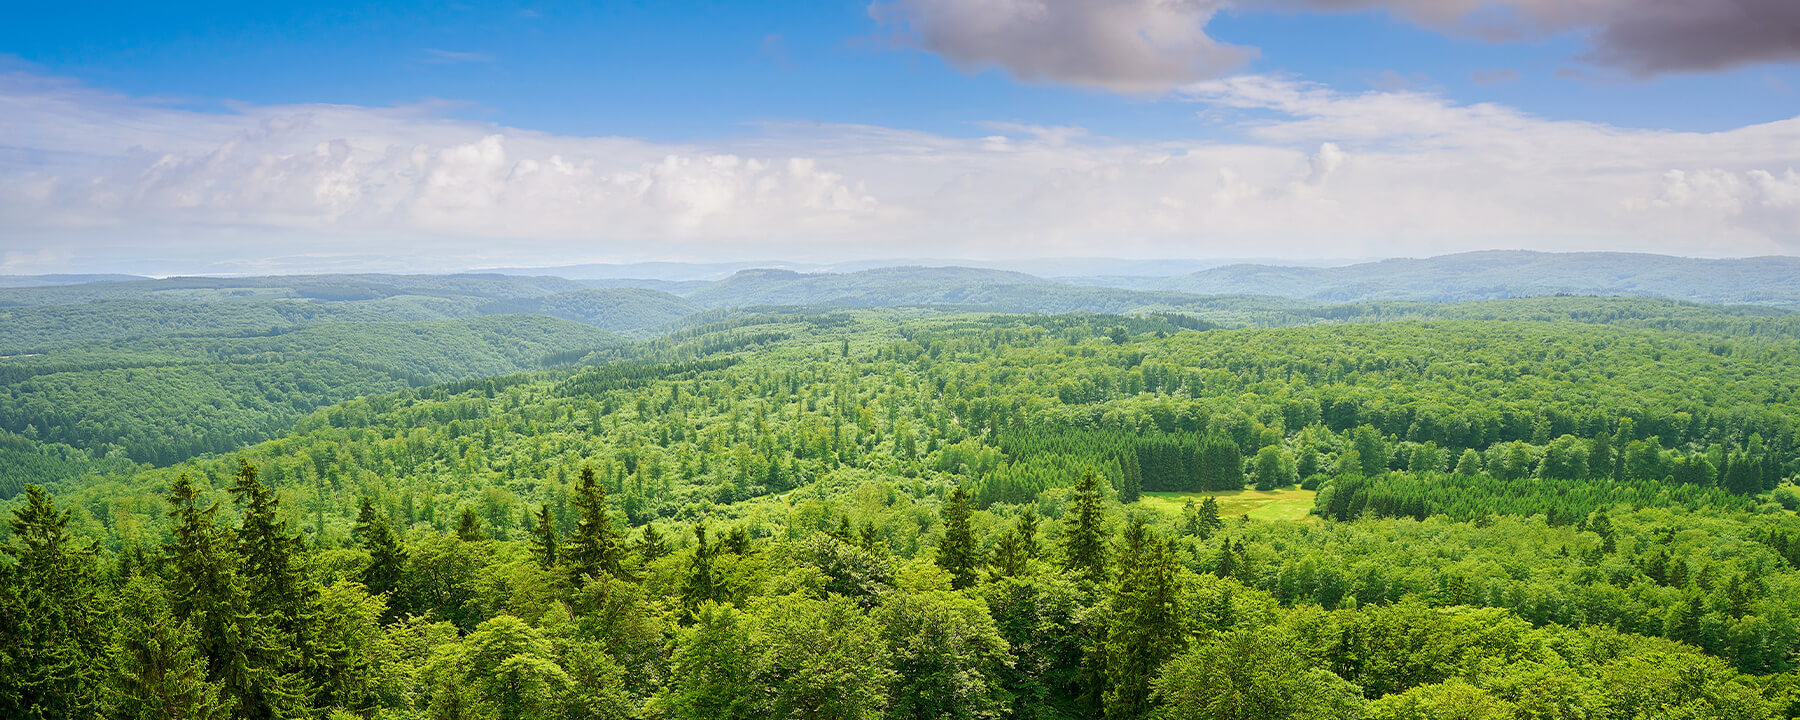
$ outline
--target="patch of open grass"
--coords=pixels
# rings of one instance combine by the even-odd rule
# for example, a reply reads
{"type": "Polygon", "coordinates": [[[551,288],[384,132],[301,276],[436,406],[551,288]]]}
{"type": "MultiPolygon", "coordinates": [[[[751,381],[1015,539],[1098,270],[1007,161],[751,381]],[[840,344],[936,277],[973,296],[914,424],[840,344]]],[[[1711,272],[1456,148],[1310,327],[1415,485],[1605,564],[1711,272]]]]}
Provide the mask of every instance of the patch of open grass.
{"type": "Polygon", "coordinates": [[[1139,500],[1141,504],[1179,517],[1185,503],[1191,499],[1196,505],[1209,495],[1217,498],[1221,518],[1232,518],[1245,515],[1257,520],[1282,520],[1305,521],[1313,518],[1309,514],[1314,505],[1315,491],[1291,488],[1270,491],[1243,490],[1211,493],[1201,492],[1144,492],[1139,500]]]}

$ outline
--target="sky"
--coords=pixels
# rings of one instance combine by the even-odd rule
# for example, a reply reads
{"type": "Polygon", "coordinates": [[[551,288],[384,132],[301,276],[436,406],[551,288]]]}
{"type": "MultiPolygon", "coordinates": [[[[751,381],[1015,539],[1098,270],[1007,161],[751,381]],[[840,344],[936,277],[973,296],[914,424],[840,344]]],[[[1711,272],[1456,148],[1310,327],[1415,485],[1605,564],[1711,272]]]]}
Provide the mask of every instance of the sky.
{"type": "Polygon", "coordinates": [[[0,27],[0,275],[59,272],[220,273],[453,270],[598,262],[784,260],[827,262],[890,257],[1361,258],[1433,255],[1477,249],[1618,250],[1715,257],[1800,254],[1800,3],[1792,0],[946,0],[534,3],[119,3],[66,0],[12,5],[0,27]]]}

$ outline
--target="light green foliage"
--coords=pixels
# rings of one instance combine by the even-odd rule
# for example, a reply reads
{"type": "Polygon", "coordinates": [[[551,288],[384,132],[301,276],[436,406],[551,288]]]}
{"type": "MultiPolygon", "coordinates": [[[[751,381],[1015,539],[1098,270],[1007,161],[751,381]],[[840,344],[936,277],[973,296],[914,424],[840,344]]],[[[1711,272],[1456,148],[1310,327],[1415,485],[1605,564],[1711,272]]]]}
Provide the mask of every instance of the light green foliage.
{"type": "Polygon", "coordinates": [[[8,638],[0,676],[16,699],[21,659],[69,657],[47,618],[91,618],[94,667],[71,664],[96,695],[57,690],[55,700],[147,715],[164,706],[250,717],[474,718],[701,717],[1215,718],[1287,717],[1774,718],[1790,712],[1800,608],[1800,521],[1768,491],[1795,471],[1800,355],[1786,336],[1623,329],[1594,323],[1465,321],[1192,332],[1164,317],[988,316],[922,310],[720,312],[645,343],[602,353],[585,366],[367,396],[315,412],[278,440],[165,468],[125,467],[58,488],[59,510],[37,493],[7,502],[53,532],[13,530],[0,574],[0,632],[8,638]],[[50,539],[99,582],[61,586],[34,600],[25,549],[50,539]]]}
{"type": "Polygon", "coordinates": [[[1155,717],[1171,720],[1361,720],[1366,706],[1361,689],[1324,668],[1317,667],[1290,645],[1292,641],[1276,632],[1236,630],[1172,659],[1155,681],[1155,694],[1160,707],[1155,717]]]}

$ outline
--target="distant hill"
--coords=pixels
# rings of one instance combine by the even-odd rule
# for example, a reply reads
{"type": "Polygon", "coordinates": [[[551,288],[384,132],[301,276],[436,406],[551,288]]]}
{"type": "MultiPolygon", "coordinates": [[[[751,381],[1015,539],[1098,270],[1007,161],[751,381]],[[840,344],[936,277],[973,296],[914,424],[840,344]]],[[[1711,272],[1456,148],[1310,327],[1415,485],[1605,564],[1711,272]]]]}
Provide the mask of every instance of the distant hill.
{"type": "Polygon", "coordinates": [[[1260,294],[1334,302],[1387,300],[1458,301],[1567,294],[1654,297],[1713,303],[1755,304],[1800,307],[1800,258],[1776,257],[1718,260],[1625,253],[1547,253],[1524,251],[1483,251],[1419,259],[1396,259],[1336,267],[1299,267],[1244,264],[1226,266],[1170,278],[1092,278],[1083,283],[1125,288],[1211,294],[1260,294]]]}
{"type": "Polygon", "coordinates": [[[641,288],[604,288],[572,291],[528,299],[494,301],[479,308],[484,313],[506,312],[543,314],[587,324],[610,331],[627,332],[661,327],[700,310],[701,306],[687,299],[665,292],[641,288]]]}
{"type": "Polygon", "coordinates": [[[103,282],[113,282],[142,280],[149,279],[140,276],[116,274],[48,274],[46,275],[0,275],[0,288],[29,287],[48,287],[103,282]]]}
{"type": "Polygon", "coordinates": [[[1185,305],[1199,299],[1185,294],[1074,286],[1016,272],[960,267],[897,267],[846,273],[806,274],[782,270],[745,270],[690,294],[688,298],[705,307],[829,305],[858,307],[941,306],[1011,312],[1092,312],[1113,313],[1185,305]]]}

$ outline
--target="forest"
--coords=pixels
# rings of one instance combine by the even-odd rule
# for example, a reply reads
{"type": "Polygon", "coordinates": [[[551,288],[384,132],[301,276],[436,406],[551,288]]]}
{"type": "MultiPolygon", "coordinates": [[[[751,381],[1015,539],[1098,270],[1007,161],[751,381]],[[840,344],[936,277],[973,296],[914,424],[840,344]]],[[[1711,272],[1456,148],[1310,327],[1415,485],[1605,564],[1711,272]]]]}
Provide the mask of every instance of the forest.
{"type": "Polygon", "coordinates": [[[1800,715],[1800,328],[1786,310],[1632,298],[1544,297],[1461,303],[1310,301],[1084,290],[972,271],[972,276],[874,272],[869,282],[740,273],[757,290],[731,300],[729,279],[678,295],[546,279],[329,277],[279,283],[160,285],[151,299],[133,281],[5,291],[61,293],[0,308],[4,345],[42,353],[0,360],[0,516],[0,718],[699,719],[703,718],[1530,719],[1786,718],[1800,715]],[[893,301],[896,286],[927,293],[924,303],[893,301]],[[437,318],[378,315],[439,307],[437,318]]]}

